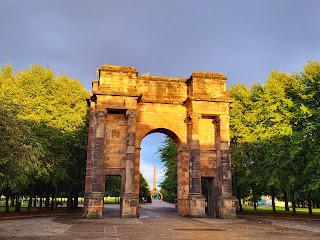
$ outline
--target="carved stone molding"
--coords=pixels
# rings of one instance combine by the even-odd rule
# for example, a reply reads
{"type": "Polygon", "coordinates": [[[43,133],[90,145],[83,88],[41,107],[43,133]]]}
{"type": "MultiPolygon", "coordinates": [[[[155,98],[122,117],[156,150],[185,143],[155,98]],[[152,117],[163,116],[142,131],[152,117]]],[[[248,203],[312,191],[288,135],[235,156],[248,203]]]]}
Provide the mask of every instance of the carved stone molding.
{"type": "Polygon", "coordinates": [[[130,109],[126,111],[126,117],[129,118],[137,118],[138,115],[138,111],[134,110],[130,110],[130,109]]]}
{"type": "Polygon", "coordinates": [[[107,109],[97,109],[95,112],[95,116],[98,118],[106,117],[107,113],[108,113],[107,109]]]}

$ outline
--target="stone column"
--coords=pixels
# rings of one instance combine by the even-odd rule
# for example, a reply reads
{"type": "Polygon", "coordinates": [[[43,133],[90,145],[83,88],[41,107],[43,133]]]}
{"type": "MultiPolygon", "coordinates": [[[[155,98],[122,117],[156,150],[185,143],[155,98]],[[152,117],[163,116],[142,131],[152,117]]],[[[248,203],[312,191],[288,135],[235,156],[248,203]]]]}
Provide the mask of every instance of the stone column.
{"type": "Polygon", "coordinates": [[[217,170],[215,178],[214,186],[215,188],[215,192],[217,196],[217,198],[220,198],[222,194],[222,188],[221,169],[221,146],[220,127],[220,119],[218,116],[214,118],[212,122],[214,125],[215,140],[216,158],[216,168],[217,170]]]}
{"type": "Polygon", "coordinates": [[[178,160],[177,173],[178,177],[177,181],[178,187],[177,199],[178,203],[178,211],[179,215],[184,216],[188,216],[189,214],[189,203],[188,199],[189,195],[189,159],[188,146],[186,145],[181,145],[178,150],[178,160]]]}
{"type": "Polygon", "coordinates": [[[189,203],[189,209],[191,217],[205,217],[205,198],[202,196],[201,179],[200,152],[199,131],[199,122],[200,114],[191,114],[190,119],[191,121],[188,122],[188,132],[189,154],[189,188],[190,192],[188,197],[189,203]]]}
{"type": "Polygon", "coordinates": [[[137,217],[137,202],[138,200],[134,192],[134,182],[135,176],[134,178],[135,167],[134,169],[135,163],[135,147],[136,125],[138,112],[134,110],[127,110],[126,114],[127,118],[127,128],[126,151],[126,162],[125,167],[126,165],[125,174],[126,178],[125,183],[125,190],[123,196],[121,217],[137,217]]]}
{"type": "Polygon", "coordinates": [[[89,121],[88,138],[87,154],[86,167],[85,187],[84,198],[84,208],[83,217],[87,217],[88,211],[88,205],[89,201],[90,193],[92,190],[92,170],[92,164],[94,148],[93,140],[94,138],[94,131],[95,127],[94,124],[95,106],[95,102],[90,100],[90,117],[89,121]]]}
{"type": "Polygon", "coordinates": [[[92,171],[91,178],[91,191],[89,195],[88,205],[88,209],[87,218],[103,218],[103,204],[104,186],[104,182],[105,178],[103,172],[104,150],[104,141],[105,123],[105,119],[107,112],[105,109],[97,109],[93,116],[93,124],[95,125],[94,134],[92,141],[92,145],[91,154],[92,154],[91,167],[93,168],[88,171],[92,171]]]}
{"type": "Polygon", "coordinates": [[[135,151],[134,169],[134,192],[137,199],[136,204],[136,212],[138,218],[139,216],[139,203],[140,185],[140,156],[141,148],[137,148],[136,146],[135,151]]]}
{"type": "Polygon", "coordinates": [[[235,198],[232,195],[232,179],[231,170],[230,147],[229,122],[229,115],[220,115],[216,120],[216,132],[217,138],[216,136],[217,152],[218,180],[219,182],[218,187],[219,191],[218,206],[218,213],[219,217],[224,218],[235,218],[236,216],[235,198]]]}

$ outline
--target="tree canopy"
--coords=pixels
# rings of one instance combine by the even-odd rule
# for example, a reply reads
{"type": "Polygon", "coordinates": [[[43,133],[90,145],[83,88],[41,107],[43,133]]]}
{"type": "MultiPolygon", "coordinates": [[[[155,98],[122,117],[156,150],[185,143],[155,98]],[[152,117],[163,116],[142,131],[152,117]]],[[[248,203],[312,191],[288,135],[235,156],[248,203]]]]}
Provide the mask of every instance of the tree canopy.
{"type": "Polygon", "coordinates": [[[165,201],[172,202],[177,198],[177,149],[176,145],[171,138],[167,137],[166,137],[161,147],[158,148],[158,152],[160,155],[160,159],[164,164],[165,170],[164,175],[164,179],[160,185],[161,189],[161,193],[162,193],[165,201]]]}
{"type": "Polygon", "coordinates": [[[275,213],[274,199],[276,196],[285,200],[287,210],[288,192],[292,192],[290,199],[295,205],[295,197],[300,202],[308,201],[311,214],[311,200],[319,205],[319,148],[319,91],[318,84],[320,77],[320,62],[312,61],[306,64],[302,72],[289,74],[282,72],[272,71],[265,84],[254,84],[250,89],[241,84],[231,87],[228,92],[230,97],[235,99],[234,106],[230,112],[231,152],[236,194],[238,199],[251,195],[255,203],[261,193],[271,194],[273,202],[273,208],[275,213]]]}
{"type": "Polygon", "coordinates": [[[33,65],[29,68],[14,72],[11,65],[4,65],[0,70],[0,104],[1,134],[0,143],[2,150],[0,156],[0,190],[9,189],[13,192],[29,191],[42,184],[57,188],[60,183],[62,189],[68,186],[69,190],[63,189],[65,191],[71,191],[79,185],[83,185],[85,168],[87,132],[87,112],[86,97],[88,93],[77,79],[71,79],[65,75],[56,75],[47,67],[33,65]]]}

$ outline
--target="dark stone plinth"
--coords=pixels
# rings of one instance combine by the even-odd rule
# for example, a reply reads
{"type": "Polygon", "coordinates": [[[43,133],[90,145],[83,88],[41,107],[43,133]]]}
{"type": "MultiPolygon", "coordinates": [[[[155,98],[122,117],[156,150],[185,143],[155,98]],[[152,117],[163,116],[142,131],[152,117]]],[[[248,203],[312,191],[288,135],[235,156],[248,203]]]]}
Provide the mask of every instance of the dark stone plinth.
{"type": "Polygon", "coordinates": [[[121,217],[126,218],[134,218],[138,217],[137,210],[138,205],[139,207],[139,202],[135,195],[131,193],[124,193],[122,202],[121,217]]]}
{"type": "Polygon", "coordinates": [[[188,196],[189,206],[189,215],[190,217],[194,217],[199,218],[206,217],[205,210],[205,198],[200,194],[191,194],[188,196]]]}
{"type": "Polygon", "coordinates": [[[101,192],[91,192],[89,198],[87,213],[87,218],[90,219],[98,219],[103,218],[103,193],[101,192]]]}
{"type": "Polygon", "coordinates": [[[219,211],[218,216],[219,218],[228,219],[233,219],[237,218],[236,211],[236,199],[232,196],[222,196],[218,201],[218,205],[219,211]]]}

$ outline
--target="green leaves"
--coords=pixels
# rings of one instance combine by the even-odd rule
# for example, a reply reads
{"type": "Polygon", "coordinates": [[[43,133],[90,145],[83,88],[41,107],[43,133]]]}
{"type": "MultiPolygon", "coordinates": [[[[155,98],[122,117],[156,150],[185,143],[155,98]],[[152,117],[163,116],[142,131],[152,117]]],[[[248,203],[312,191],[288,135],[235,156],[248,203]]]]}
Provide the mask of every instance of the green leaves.
{"type": "Polygon", "coordinates": [[[140,179],[139,194],[140,198],[143,197],[151,196],[150,195],[150,190],[147,182],[143,175],[140,172],[140,179]]]}
{"type": "Polygon", "coordinates": [[[165,168],[164,179],[160,186],[161,186],[161,190],[163,194],[166,201],[173,202],[176,197],[177,199],[177,149],[175,143],[168,136],[164,141],[162,146],[158,148],[158,153],[160,153],[160,159],[164,164],[165,168]]]}
{"type": "Polygon", "coordinates": [[[237,186],[253,186],[258,184],[264,192],[272,188],[283,191],[293,188],[299,187],[306,191],[310,190],[315,191],[319,194],[320,187],[319,172],[319,167],[320,152],[319,148],[320,138],[320,111],[319,107],[320,101],[320,91],[319,87],[320,73],[320,62],[312,61],[306,65],[301,73],[287,74],[282,72],[272,71],[269,77],[264,85],[258,84],[253,85],[251,90],[240,84],[232,87],[229,91],[229,96],[235,98],[234,105],[230,112],[231,150],[233,170],[237,186]]]}
{"type": "Polygon", "coordinates": [[[0,190],[5,185],[12,187],[21,184],[27,185],[31,183],[33,184],[39,179],[45,182],[51,182],[55,185],[59,182],[68,181],[83,182],[86,154],[87,124],[87,111],[86,98],[87,92],[79,82],[64,75],[55,76],[49,68],[33,64],[29,69],[17,71],[15,75],[11,65],[5,65],[0,71],[0,108],[1,132],[0,143],[3,150],[0,156],[0,177],[1,183],[0,190]],[[81,171],[81,176],[76,173],[81,171]],[[81,178],[76,180],[73,178],[81,178]]]}
{"type": "Polygon", "coordinates": [[[14,188],[20,184],[27,181],[26,175],[31,173],[34,171],[35,167],[40,165],[38,160],[43,154],[43,150],[38,140],[32,131],[30,125],[24,120],[17,118],[16,114],[19,109],[10,102],[5,102],[0,100],[0,149],[1,147],[0,156],[0,189],[10,186],[14,188]]]}

